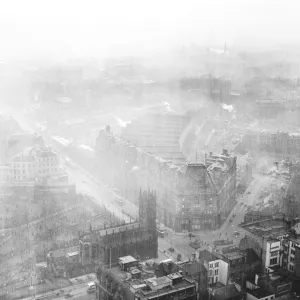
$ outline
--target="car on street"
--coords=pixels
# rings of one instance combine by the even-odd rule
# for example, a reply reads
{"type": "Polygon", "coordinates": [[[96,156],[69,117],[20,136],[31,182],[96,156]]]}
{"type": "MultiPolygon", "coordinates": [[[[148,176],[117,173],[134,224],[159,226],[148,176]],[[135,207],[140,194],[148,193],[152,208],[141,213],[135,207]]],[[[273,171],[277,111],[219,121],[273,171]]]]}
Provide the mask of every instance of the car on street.
{"type": "Polygon", "coordinates": [[[239,236],[241,234],[237,231],[235,231],[234,234],[235,236],[239,236]]]}
{"type": "Polygon", "coordinates": [[[96,286],[95,282],[91,282],[87,284],[87,291],[88,293],[92,293],[96,291],[96,286]]]}

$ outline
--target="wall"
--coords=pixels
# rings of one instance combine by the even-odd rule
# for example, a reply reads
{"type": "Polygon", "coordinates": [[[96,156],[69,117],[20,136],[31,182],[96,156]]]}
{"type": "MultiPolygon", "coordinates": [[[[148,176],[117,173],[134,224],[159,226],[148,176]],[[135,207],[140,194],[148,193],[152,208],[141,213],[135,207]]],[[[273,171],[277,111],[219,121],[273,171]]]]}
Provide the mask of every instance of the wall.
{"type": "Polygon", "coordinates": [[[295,271],[296,276],[300,277],[300,247],[295,247],[295,265],[296,273],[295,271]]]}
{"type": "Polygon", "coordinates": [[[8,178],[8,167],[4,165],[1,166],[0,164],[0,180],[2,181],[6,181],[8,178]]]}
{"type": "Polygon", "coordinates": [[[209,281],[210,283],[214,283],[219,282],[225,285],[227,285],[228,281],[228,263],[222,260],[214,260],[216,261],[211,261],[207,263],[204,264],[207,266],[208,266],[208,271],[209,281]]]}
{"type": "Polygon", "coordinates": [[[258,149],[262,151],[268,151],[274,153],[275,151],[278,155],[280,154],[284,155],[291,154],[298,155],[299,157],[300,151],[300,136],[292,136],[285,132],[273,133],[256,133],[252,132],[247,134],[243,137],[242,144],[243,148],[247,149],[258,149]]]}
{"type": "Polygon", "coordinates": [[[137,148],[105,131],[100,131],[96,144],[97,165],[101,171],[100,178],[110,185],[119,189],[121,195],[135,203],[138,192],[140,188],[145,189],[152,188],[156,190],[157,194],[157,217],[161,223],[178,231],[207,230],[218,228],[220,226],[219,217],[220,212],[224,212],[224,219],[231,210],[235,203],[236,175],[236,163],[226,174],[222,174],[222,180],[225,175],[228,180],[226,184],[216,188],[210,180],[206,166],[199,164],[190,164],[183,170],[142,150],[137,148]],[[182,201],[186,198],[194,198],[188,200],[191,204],[185,217],[181,218],[180,212],[182,207],[182,201]],[[213,209],[212,213],[207,213],[211,203],[213,205],[213,209]],[[198,205],[195,210],[193,205],[198,205]]]}
{"type": "Polygon", "coordinates": [[[293,241],[289,241],[288,257],[288,261],[287,270],[293,273],[296,271],[295,264],[295,255],[297,246],[299,246],[299,244],[298,244],[293,241]]]}
{"type": "Polygon", "coordinates": [[[249,293],[247,293],[246,296],[246,300],[268,300],[275,299],[275,294],[271,295],[269,295],[266,297],[264,297],[258,298],[253,295],[249,293]]]}
{"type": "Polygon", "coordinates": [[[21,154],[18,160],[14,160],[7,165],[7,174],[9,179],[15,181],[20,181],[33,180],[36,178],[43,178],[55,176],[59,175],[61,173],[60,166],[59,156],[55,153],[49,151],[47,156],[43,156],[33,153],[28,156],[23,158],[21,154]]]}
{"type": "Polygon", "coordinates": [[[220,269],[219,273],[220,271],[219,282],[220,282],[225,285],[227,285],[228,281],[228,263],[224,262],[226,261],[220,260],[220,269]]]}
{"type": "Polygon", "coordinates": [[[280,252],[281,246],[280,241],[267,241],[266,244],[266,250],[265,267],[272,267],[280,264],[280,252]],[[275,263],[271,263],[272,258],[273,259],[278,261],[275,263]]]}

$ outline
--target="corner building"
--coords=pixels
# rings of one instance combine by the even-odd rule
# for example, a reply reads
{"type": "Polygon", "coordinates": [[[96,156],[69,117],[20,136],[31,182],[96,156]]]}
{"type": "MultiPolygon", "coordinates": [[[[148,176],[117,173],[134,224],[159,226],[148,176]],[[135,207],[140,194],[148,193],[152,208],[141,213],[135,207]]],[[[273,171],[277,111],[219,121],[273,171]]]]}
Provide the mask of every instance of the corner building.
{"type": "Polygon", "coordinates": [[[236,198],[236,178],[237,174],[236,157],[231,157],[225,149],[221,155],[209,154],[205,163],[187,163],[182,154],[179,161],[179,153],[175,153],[178,158],[176,163],[171,159],[173,152],[169,153],[170,159],[160,157],[158,153],[153,150],[146,150],[112,134],[108,125],[105,130],[100,131],[96,143],[97,167],[102,180],[119,190],[120,194],[125,198],[132,199],[137,205],[139,191],[136,187],[140,186],[144,190],[149,188],[157,190],[157,217],[161,223],[179,232],[184,231],[190,231],[213,230],[219,228],[234,206],[236,198]]]}

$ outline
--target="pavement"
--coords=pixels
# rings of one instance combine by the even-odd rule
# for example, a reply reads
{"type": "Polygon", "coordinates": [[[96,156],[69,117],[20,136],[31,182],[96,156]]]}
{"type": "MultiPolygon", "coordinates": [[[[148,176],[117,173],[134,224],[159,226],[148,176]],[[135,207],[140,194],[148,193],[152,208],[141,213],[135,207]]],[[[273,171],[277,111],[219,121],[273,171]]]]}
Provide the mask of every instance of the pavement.
{"type": "MultiPolygon", "coordinates": [[[[93,273],[89,274],[70,279],[69,281],[71,285],[53,290],[45,293],[41,293],[35,296],[35,299],[65,299],[65,294],[71,294],[73,300],[75,296],[76,297],[82,297],[80,299],[94,299],[96,293],[87,293],[87,283],[96,280],[96,275],[93,273]]],[[[34,299],[34,288],[30,291],[27,287],[25,290],[29,295],[30,292],[31,295],[24,299],[34,299]]],[[[13,299],[18,299],[19,297],[18,295],[24,294],[24,289],[22,294],[18,291],[8,295],[13,299]]]]}

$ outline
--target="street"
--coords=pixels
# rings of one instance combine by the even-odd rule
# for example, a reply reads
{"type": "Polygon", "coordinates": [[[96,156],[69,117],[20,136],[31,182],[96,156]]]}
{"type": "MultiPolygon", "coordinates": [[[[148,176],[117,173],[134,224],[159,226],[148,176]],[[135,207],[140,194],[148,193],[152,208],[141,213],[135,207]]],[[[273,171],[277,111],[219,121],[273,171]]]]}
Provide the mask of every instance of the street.
{"type": "MultiPolygon", "coordinates": [[[[238,224],[242,222],[248,206],[254,205],[259,197],[260,190],[269,183],[269,179],[262,176],[257,175],[249,186],[244,195],[239,195],[237,199],[237,203],[230,215],[219,230],[211,232],[192,233],[196,236],[190,239],[187,234],[177,233],[170,229],[167,229],[168,234],[163,238],[159,238],[159,259],[164,259],[171,256],[175,261],[180,253],[183,259],[189,259],[195,251],[189,244],[191,241],[196,240],[203,242],[201,249],[212,249],[213,241],[222,239],[232,241],[234,245],[238,245],[242,237],[241,233],[237,235],[236,232],[239,232],[238,224]],[[170,248],[174,248],[174,251],[169,251],[170,248]]],[[[114,200],[116,194],[92,176],[76,163],[71,160],[72,164],[64,166],[69,177],[70,183],[74,183],[78,192],[92,196],[94,202],[101,206],[106,207],[112,213],[125,222],[133,221],[138,215],[138,207],[126,199],[123,199],[122,205],[114,200]]],[[[11,108],[5,106],[5,110],[8,114],[13,115],[23,129],[35,132],[35,128],[32,128],[22,114],[17,112],[11,108]]],[[[79,285],[72,285],[72,294],[74,299],[93,299],[86,292],[86,287],[79,285]]],[[[51,137],[44,136],[46,143],[51,143],[51,137]]],[[[54,297],[57,299],[64,299],[64,296],[54,297]]]]}

